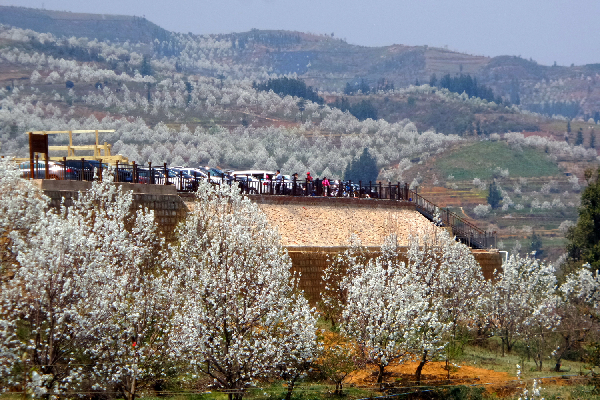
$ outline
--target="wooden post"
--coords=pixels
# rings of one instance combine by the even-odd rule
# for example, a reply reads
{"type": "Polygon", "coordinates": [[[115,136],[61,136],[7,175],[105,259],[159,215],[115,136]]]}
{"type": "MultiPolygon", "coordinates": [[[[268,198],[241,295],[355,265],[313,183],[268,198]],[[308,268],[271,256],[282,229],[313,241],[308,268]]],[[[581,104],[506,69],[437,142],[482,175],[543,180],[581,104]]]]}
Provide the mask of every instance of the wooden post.
{"type": "Polygon", "coordinates": [[[33,179],[34,175],[34,153],[32,148],[33,142],[33,133],[31,132],[28,133],[29,137],[30,157],[30,175],[29,179],[33,179]]]}
{"type": "Polygon", "coordinates": [[[100,156],[99,151],[100,153],[99,146],[98,131],[96,128],[95,133],[95,142],[94,155],[95,157],[99,157],[100,156]]]}
{"type": "Polygon", "coordinates": [[[69,146],[67,154],[67,156],[74,156],[74,151],[72,149],[72,131],[70,130],[68,131],[69,137],[69,146]]]}

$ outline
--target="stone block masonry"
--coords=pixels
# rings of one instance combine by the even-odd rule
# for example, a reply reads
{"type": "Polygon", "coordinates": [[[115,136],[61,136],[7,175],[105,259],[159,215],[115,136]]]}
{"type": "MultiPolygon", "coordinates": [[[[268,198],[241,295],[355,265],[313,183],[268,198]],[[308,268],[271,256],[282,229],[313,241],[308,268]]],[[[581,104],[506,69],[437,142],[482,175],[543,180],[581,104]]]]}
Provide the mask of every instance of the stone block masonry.
{"type": "MultiPolygon", "coordinates": [[[[358,236],[371,255],[376,257],[385,236],[396,232],[400,245],[406,245],[408,236],[426,231],[433,234],[436,228],[424,217],[415,210],[413,203],[387,200],[274,196],[250,196],[266,214],[271,224],[278,229],[282,237],[282,243],[290,255],[293,270],[301,274],[300,287],[314,305],[323,289],[322,274],[328,264],[328,260],[345,251],[351,234],[358,236]]],[[[125,189],[133,191],[133,210],[143,206],[154,211],[155,220],[167,240],[173,240],[175,227],[193,209],[195,196],[191,193],[178,194],[173,186],[116,183],[125,189]]],[[[63,201],[69,207],[80,191],[89,190],[91,182],[38,180],[38,184],[51,201],[52,207],[60,207],[63,201]]],[[[473,254],[481,266],[484,276],[488,279],[493,278],[493,270],[502,268],[502,259],[497,250],[473,250],[473,254]]]]}
{"type": "MultiPolygon", "coordinates": [[[[323,272],[328,265],[330,260],[332,260],[340,253],[344,252],[347,248],[342,246],[326,247],[316,247],[288,246],[287,249],[292,262],[292,270],[300,274],[299,287],[303,291],[310,302],[314,305],[320,298],[320,294],[324,289],[324,283],[322,279],[323,272]]],[[[496,250],[471,250],[475,259],[481,266],[483,275],[485,279],[492,279],[495,270],[501,270],[502,266],[502,258],[500,253],[496,250]]],[[[377,257],[380,253],[380,247],[370,246],[366,248],[371,257],[377,257]]],[[[401,250],[400,260],[405,262],[409,261],[403,255],[407,252],[407,247],[402,247],[401,250]]]]}
{"type": "MultiPolygon", "coordinates": [[[[133,198],[132,211],[143,207],[153,211],[155,219],[159,229],[167,240],[167,241],[174,240],[174,231],[178,223],[184,219],[188,212],[188,208],[182,198],[178,195],[174,186],[170,185],[152,185],[125,183],[115,183],[125,190],[129,190],[133,192],[133,198]]],[[[45,195],[49,197],[51,207],[60,207],[63,202],[68,207],[73,204],[73,199],[77,198],[79,193],[88,190],[91,186],[91,182],[73,181],[39,180],[35,180],[43,191],[45,195]]]]}

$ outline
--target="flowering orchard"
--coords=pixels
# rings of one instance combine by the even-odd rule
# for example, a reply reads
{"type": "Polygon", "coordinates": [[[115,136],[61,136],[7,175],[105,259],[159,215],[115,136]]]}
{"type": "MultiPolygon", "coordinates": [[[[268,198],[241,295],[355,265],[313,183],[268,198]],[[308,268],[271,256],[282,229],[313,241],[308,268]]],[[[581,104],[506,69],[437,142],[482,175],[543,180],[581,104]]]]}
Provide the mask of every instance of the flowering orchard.
{"type": "Polygon", "coordinates": [[[14,388],[28,391],[36,396],[87,391],[114,393],[132,400],[157,380],[182,375],[188,370],[213,377],[217,386],[227,390],[231,397],[241,398],[245,389],[259,377],[282,376],[298,379],[302,361],[312,362],[317,348],[315,332],[316,315],[301,294],[295,290],[296,279],[290,275],[290,259],[280,245],[277,233],[268,228],[265,217],[255,206],[233,189],[215,190],[205,186],[200,192],[197,210],[179,229],[179,242],[169,247],[165,246],[155,226],[153,214],[147,210],[132,210],[132,194],[113,185],[108,174],[69,206],[56,211],[45,210],[45,200],[30,182],[22,180],[6,161],[2,161],[2,223],[2,237],[10,240],[9,251],[16,255],[15,263],[3,262],[0,323],[0,381],[4,389],[14,388]]]}
{"type": "MultiPolygon", "coordinates": [[[[586,267],[569,275],[559,288],[551,266],[530,258],[511,257],[491,282],[485,280],[469,249],[440,228],[414,237],[406,249],[399,248],[394,236],[387,237],[379,253],[371,255],[354,239],[348,250],[335,258],[323,275],[327,287],[318,311],[310,306],[297,287],[299,277],[291,272],[290,258],[262,211],[234,188],[202,184],[192,211],[176,230],[176,241],[166,244],[157,229],[152,211],[132,208],[132,194],[113,184],[109,174],[75,199],[72,206],[49,209],[46,197],[30,181],[22,180],[9,160],[0,160],[0,235],[2,242],[0,308],[0,389],[26,392],[34,396],[72,396],[85,391],[132,400],[165,384],[179,388],[209,388],[225,391],[230,399],[241,399],[254,387],[278,380],[286,383],[288,400],[300,381],[326,378],[340,394],[345,381],[356,369],[371,365],[378,369],[377,379],[383,389],[388,366],[416,359],[415,380],[420,381],[425,364],[450,357],[449,349],[466,333],[485,340],[497,335],[508,352],[515,351],[514,343],[522,343],[541,370],[543,360],[568,356],[561,349],[560,324],[573,313],[598,316],[598,273],[586,267]],[[334,322],[338,332],[319,333],[316,326],[320,317],[334,322]]],[[[593,321],[587,331],[597,329],[593,321]]]]}

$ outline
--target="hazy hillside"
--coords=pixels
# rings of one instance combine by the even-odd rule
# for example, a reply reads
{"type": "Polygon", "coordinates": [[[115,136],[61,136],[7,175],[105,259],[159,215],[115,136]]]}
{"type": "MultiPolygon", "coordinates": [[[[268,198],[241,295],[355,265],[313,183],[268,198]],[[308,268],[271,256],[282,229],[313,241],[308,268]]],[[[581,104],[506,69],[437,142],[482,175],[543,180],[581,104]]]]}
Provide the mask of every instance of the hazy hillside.
{"type": "Polygon", "coordinates": [[[240,71],[237,77],[245,76],[254,79],[265,73],[295,74],[314,87],[328,91],[343,91],[347,84],[365,84],[375,90],[385,84],[400,88],[419,83],[428,83],[434,74],[439,81],[444,75],[456,76],[468,74],[493,90],[495,96],[501,96],[504,101],[520,104],[526,109],[550,115],[556,114],[567,117],[600,120],[600,69],[599,65],[575,66],[545,66],[514,56],[489,57],[459,53],[440,48],[424,46],[406,46],[398,44],[382,47],[368,47],[353,45],[329,35],[317,35],[287,31],[253,31],[224,35],[210,35],[200,36],[168,32],[143,18],[129,16],[84,14],[14,7],[0,7],[0,23],[52,34],[57,37],[83,37],[120,42],[140,42],[152,47],[141,52],[153,51],[155,56],[172,58],[175,67],[182,72],[216,75],[229,75],[232,68],[240,71]],[[212,47],[200,50],[199,45],[212,47]],[[198,59],[199,52],[205,55],[198,59]]]}
{"type": "MultiPolygon", "coordinates": [[[[480,57],[427,47],[394,46],[371,48],[352,45],[331,36],[284,31],[253,31],[226,35],[197,35],[168,33],[168,40],[152,39],[156,25],[133,17],[110,17],[111,29],[122,36],[106,41],[94,39],[89,26],[102,23],[104,17],[6,7],[22,25],[35,18],[48,18],[48,32],[22,29],[7,25],[0,26],[0,138],[2,155],[25,156],[28,144],[24,132],[31,130],[116,129],[100,139],[113,144],[113,151],[139,163],[218,166],[235,169],[281,169],[285,173],[310,171],[316,176],[343,178],[345,167],[367,147],[377,161],[381,181],[406,181],[442,205],[449,207],[483,227],[500,232],[501,247],[508,249],[520,243],[524,250],[533,231],[541,233],[546,254],[555,258],[563,251],[565,229],[575,220],[585,168],[597,166],[596,122],[588,118],[599,110],[600,69],[594,66],[572,67],[547,67],[516,57],[480,57]],[[493,89],[494,102],[428,85],[431,76],[457,78],[461,71],[493,89]],[[271,80],[311,85],[319,91],[304,101],[298,95],[258,89],[271,80]],[[499,185],[505,198],[499,209],[487,209],[486,190],[492,179],[499,185]],[[60,31],[61,15],[90,23],[68,25],[72,32],[60,31]],[[521,107],[511,104],[512,97],[521,97],[521,107]],[[347,85],[362,90],[344,94],[347,85]],[[135,23],[146,28],[135,32],[135,23]]],[[[65,138],[52,137],[53,144],[65,144],[65,138]]],[[[75,137],[75,143],[87,143],[91,138],[75,137]]]]}
{"type": "Polygon", "coordinates": [[[117,41],[123,42],[127,40],[131,41],[148,43],[156,39],[161,40],[168,40],[171,33],[141,17],[103,14],[88,14],[46,10],[9,6],[0,6],[0,23],[25,29],[29,29],[39,32],[49,32],[56,36],[77,37],[86,37],[90,39],[117,41]]]}

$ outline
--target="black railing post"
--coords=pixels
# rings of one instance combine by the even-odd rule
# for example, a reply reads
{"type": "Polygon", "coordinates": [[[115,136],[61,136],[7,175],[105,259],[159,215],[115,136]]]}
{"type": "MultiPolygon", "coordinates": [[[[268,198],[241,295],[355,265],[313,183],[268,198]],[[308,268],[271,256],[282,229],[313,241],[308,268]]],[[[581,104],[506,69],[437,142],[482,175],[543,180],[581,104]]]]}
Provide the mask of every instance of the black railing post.
{"type": "Polygon", "coordinates": [[[148,177],[147,184],[151,184],[155,183],[153,182],[154,178],[154,174],[152,172],[152,163],[150,162],[148,162],[148,177]]]}
{"type": "Polygon", "coordinates": [[[84,170],[85,164],[84,158],[81,158],[81,179],[82,181],[85,180],[84,174],[84,170]]]}
{"type": "Polygon", "coordinates": [[[137,169],[136,162],[134,161],[132,161],[132,182],[134,183],[138,183],[137,174],[137,169]]]}
{"type": "Polygon", "coordinates": [[[63,179],[66,180],[67,178],[67,172],[66,157],[63,157],[63,179]]]}
{"type": "Polygon", "coordinates": [[[292,195],[295,196],[296,196],[297,179],[297,178],[294,174],[293,180],[292,195]]]}
{"type": "Polygon", "coordinates": [[[103,170],[102,161],[100,158],[99,163],[99,173],[98,180],[101,181],[102,181],[103,177],[103,170]]]}
{"type": "Polygon", "coordinates": [[[118,159],[115,164],[116,169],[115,172],[115,178],[114,182],[119,182],[119,164],[118,159]]]}
{"type": "Polygon", "coordinates": [[[168,185],[169,183],[169,179],[167,170],[167,166],[166,161],[163,165],[164,173],[164,178],[165,180],[164,185],[168,185]]]}

